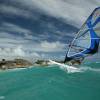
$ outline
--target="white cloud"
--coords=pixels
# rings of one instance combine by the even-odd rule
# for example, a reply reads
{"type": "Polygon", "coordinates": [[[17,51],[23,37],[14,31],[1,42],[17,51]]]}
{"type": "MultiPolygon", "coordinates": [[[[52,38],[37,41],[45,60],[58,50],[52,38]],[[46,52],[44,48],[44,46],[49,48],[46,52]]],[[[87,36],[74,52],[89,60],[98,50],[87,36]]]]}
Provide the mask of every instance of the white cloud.
{"type": "Polygon", "coordinates": [[[8,47],[4,47],[0,48],[0,56],[12,56],[10,57],[17,56],[23,56],[21,57],[25,56],[25,52],[22,50],[21,46],[19,46],[14,48],[8,47]]]}
{"type": "Polygon", "coordinates": [[[0,47],[1,45],[6,45],[7,46],[8,44],[17,45],[18,44],[19,45],[19,44],[27,44],[29,41],[28,40],[24,40],[23,38],[17,39],[16,38],[10,38],[8,37],[8,38],[0,38],[0,47]],[[7,45],[6,44],[7,44],[7,45]]]}
{"type": "Polygon", "coordinates": [[[30,54],[30,51],[25,51],[24,49],[26,48],[23,48],[23,47],[19,45],[20,46],[12,47],[8,47],[0,48],[0,59],[4,59],[2,58],[9,59],[13,59],[18,57],[19,58],[30,59],[32,62],[33,59],[37,59],[41,57],[40,56],[37,52],[32,51],[30,54]]]}
{"type": "Polygon", "coordinates": [[[0,38],[10,38],[8,37],[13,38],[15,37],[13,36],[7,32],[4,32],[0,31],[0,38]]]}
{"type": "Polygon", "coordinates": [[[0,12],[1,12],[8,15],[11,14],[13,15],[22,16],[26,18],[32,18],[33,16],[33,14],[29,11],[19,8],[12,6],[8,5],[10,6],[6,5],[4,5],[0,4],[0,12]]]}
{"type": "Polygon", "coordinates": [[[23,45],[26,47],[23,47],[29,50],[33,51],[37,52],[35,51],[48,53],[51,52],[60,52],[64,51],[64,49],[66,46],[66,44],[61,43],[58,41],[54,42],[42,41],[39,43],[30,43],[30,45],[23,45]]]}
{"type": "Polygon", "coordinates": [[[14,54],[16,54],[18,56],[25,56],[25,52],[23,50],[21,46],[18,46],[18,47],[14,49],[14,54]]]}
{"type": "Polygon", "coordinates": [[[44,50],[42,51],[49,52],[62,51],[65,45],[60,43],[61,42],[56,41],[58,42],[52,42],[42,41],[40,45],[40,48],[44,50]]]}
{"type": "Polygon", "coordinates": [[[38,53],[34,52],[33,51],[30,55],[30,56],[35,57],[37,57],[34,59],[40,58],[40,55],[38,53]]]}
{"type": "MultiPolygon", "coordinates": [[[[63,52],[65,50],[66,44],[60,43],[59,41],[53,42],[43,41],[39,43],[31,42],[22,44],[24,43],[20,43],[16,45],[10,46],[11,47],[16,48],[19,47],[18,50],[21,49],[24,51],[25,51],[25,54],[27,51],[27,54],[35,55],[34,51],[35,52],[43,52],[47,53],[54,52],[63,52]],[[16,47],[16,46],[17,46],[18,47],[16,47]],[[21,47],[21,48],[20,49],[20,47],[21,47]]],[[[8,45],[8,44],[7,43],[7,45],[8,45]]],[[[6,48],[6,45],[5,46],[6,48]]],[[[37,54],[37,56],[38,56],[38,55],[37,54]]]]}
{"type": "Polygon", "coordinates": [[[3,30],[5,30],[15,32],[22,33],[25,34],[23,33],[27,34],[25,33],[30,34],[31,34],[31,31],[27,29],[23,28],[20,26],[10,23],[5,22],[1,25],[0,29],[3,30]]]}

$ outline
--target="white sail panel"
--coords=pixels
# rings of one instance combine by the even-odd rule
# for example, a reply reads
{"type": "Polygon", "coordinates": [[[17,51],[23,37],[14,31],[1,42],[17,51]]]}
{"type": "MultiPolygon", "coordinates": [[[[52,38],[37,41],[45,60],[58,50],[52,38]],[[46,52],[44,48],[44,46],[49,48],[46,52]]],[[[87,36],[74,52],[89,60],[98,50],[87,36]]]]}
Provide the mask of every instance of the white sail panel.
{"type": "Polygon", "coordinates": [[[69,57],[74,55],[86,49],[87,48],[89,48],[91,44],[91,39],[90,32],[89,32],[87,27],[86,24],[84,24],[80,31],[79,31],[77,35],[71,44],[70,47],[68,54],[69,57]]]}
{"type": "Polygon", "coordinates": [[[100,37],[100,9],[97,9],[94,13],[92,19],[93,28],[96,34],[100,37]],[[94,24],[95,22],[95,26],[94,24]]]}
{"type": "Polygon", "coordinates": [[[97,24],[96,24],[94,28],[93,28],[95,32],[97,35],[98,36],[100,37],[100,23],[99,23],[97,24]]]}

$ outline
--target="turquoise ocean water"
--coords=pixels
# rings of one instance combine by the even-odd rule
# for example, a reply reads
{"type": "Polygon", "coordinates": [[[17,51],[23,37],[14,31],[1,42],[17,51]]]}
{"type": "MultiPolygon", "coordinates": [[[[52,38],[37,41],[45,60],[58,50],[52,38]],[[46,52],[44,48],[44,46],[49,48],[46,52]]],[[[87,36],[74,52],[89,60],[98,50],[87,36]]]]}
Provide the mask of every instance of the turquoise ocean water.
{"type": "Polygon", "coordinates": [[[25,69],[17,69],[4,71],[0,71],[0,100],[100,100],[100,63],[85,63],[85,64],[81,66],[84,70],[83,72],[67,73],[64,69],[60,69],[58,66],[44,67],[36,67],[25,69]]]}

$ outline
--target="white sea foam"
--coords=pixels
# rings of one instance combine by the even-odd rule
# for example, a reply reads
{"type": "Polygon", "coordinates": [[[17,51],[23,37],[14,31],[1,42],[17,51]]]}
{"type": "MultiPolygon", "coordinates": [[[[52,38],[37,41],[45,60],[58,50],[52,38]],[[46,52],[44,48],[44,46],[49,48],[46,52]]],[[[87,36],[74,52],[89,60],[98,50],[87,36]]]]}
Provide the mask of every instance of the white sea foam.
{"type": "Polygon", "coordinates": [[[28,68],[14,68],[12,69],[8,69],[3,71],[10,72],[23,70],[28,68]]]}
{"type": "MultiPolygon", "coordinates": [[[[50,60],[50,64],[53,65],[55,64],[56,65],[61,69],[67,72],[67,73],[71,73],[84,72],[89,71],[100,72],[100,68],[94,68],[83,66],[78,67],[80,68],[73,66],[71,66],[63,64],[50,60]]],[[[51,67],[51,66],[50,65],[50,67],[51,67]]],[[[52,67],[53,67],[53,66],[52,65],[52,67]]]]}
{"type": "Polygon", "coordinates": [[[84,71],[89,71],[100,72],[100,68],[94,68],[83,66],[79,68],[84,71]]]}
{"type": "MultiPolygon", "coordinates": [[[[100,72],[100,68],[94,68],[83,66],[75,69],[71,69],[69,65],[69,67],[65,66],[59,66],[59,68],[64,69],[62,70],[69,72],[67,73],[71,73],[84,72],[89,71],[96,72],[100,72]]],[[[73,67],[74,67],[74,66],[73,65],[73,67]]]]}
{"type": "Polygon", "coordinates": [[[82,72],[84,71],[79,68],[77,68],[73,66],[63,65],[64,66],[59,66],[59,68],[67,72],[68,73],[74,73],[78,72],[82,72]]]}
{"type": "Polygon", "coordinates": [[[4,100],[5,98],[5,96],[0,96],[0,100],[4,100]]]}

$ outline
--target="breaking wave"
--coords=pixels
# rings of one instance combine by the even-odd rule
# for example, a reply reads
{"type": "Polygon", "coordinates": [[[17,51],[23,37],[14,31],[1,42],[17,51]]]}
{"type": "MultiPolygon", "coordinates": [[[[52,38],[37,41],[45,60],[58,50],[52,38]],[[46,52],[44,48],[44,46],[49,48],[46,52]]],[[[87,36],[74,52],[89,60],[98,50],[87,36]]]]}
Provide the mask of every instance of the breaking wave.
{"type": "MultiPolygon", "coordinates": [[[[93,68],[86,66],[81,66],[78,68],[74,67],[76,66],[71,66],[71,67],[67,65],[57,65],[60,69],[66,71],[68,73],[78,73],[79,72],[80,73],[88,71],[96,72],[100,72],[100,68],[93,68]]],[[[51,67],[55,67],[53,66],[48,66],[51,67]]]]}

